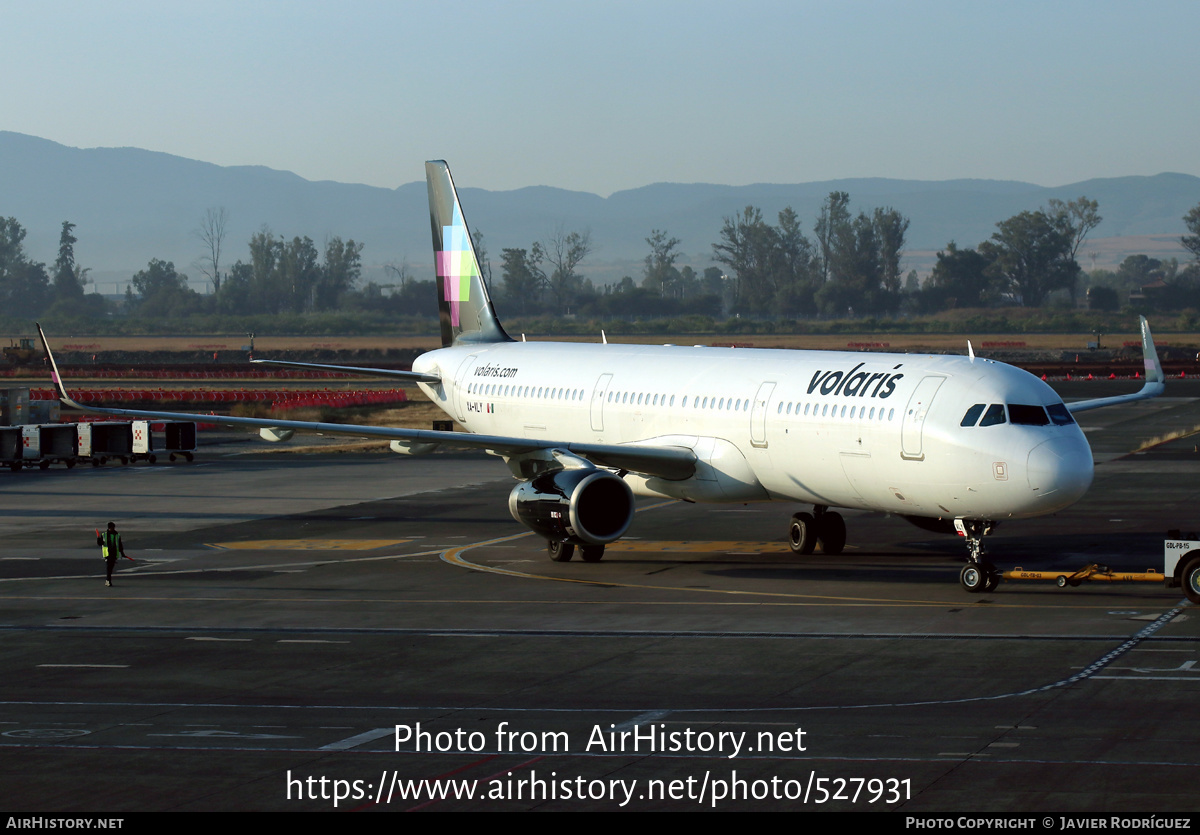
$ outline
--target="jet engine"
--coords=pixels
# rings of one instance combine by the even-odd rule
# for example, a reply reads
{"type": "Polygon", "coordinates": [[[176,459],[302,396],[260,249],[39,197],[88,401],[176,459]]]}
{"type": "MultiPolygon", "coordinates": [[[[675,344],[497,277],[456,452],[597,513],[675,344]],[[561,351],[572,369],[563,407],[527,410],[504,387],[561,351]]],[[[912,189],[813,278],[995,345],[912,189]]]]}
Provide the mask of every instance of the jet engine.
{"type": "Polygon", "coordinates": [[[621,478],[608,471],[595,468],[580,468],[549,471],[517,485],[509,495],[509,510],[515,519],[549,540],[589,546],[603,545],[616,540],[625,533],[633,519],[634,505],[632,490],[621,478]]]}
{"type": "Polygon", "coordinates": [[[279,443],[288,441],[294,436],[294,430],[288,429],[281,429],[277,427],[262,427],[259,431],[260,437],[264,440],[274,443],[279,443]]]}

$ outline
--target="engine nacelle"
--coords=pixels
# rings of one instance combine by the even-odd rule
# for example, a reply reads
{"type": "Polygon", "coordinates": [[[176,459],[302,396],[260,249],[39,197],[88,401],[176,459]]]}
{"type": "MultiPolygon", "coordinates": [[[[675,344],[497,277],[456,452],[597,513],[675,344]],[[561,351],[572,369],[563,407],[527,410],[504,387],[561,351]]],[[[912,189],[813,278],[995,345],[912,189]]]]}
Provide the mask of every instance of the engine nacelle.
{"type": "Polygon", "coordinates": [[[288,441],[294,436],[294,430],[290,429],[281,429],[277,427],[264,427],[259,430],[260,437],[264,440],[274,443],[279,443],[288,441]]]}
{"type": "Polygon", "coordinates": [[[547,539],[582,545],[602,545],[619,539],[627,530],[633,519],[634,503],[632,489],[620,478],[609,471],[593,468],[581,468],[550,471],[517,485],[509,495],[509,510],[515,519],[547,539]]]}
{"type": "Polygon", "coordinates": [[[438,448],[439,444],[404,440],[392,440],[389,445],[390,450],[398,454],[409,455],[422,455],[430,453],[438,448]]]}

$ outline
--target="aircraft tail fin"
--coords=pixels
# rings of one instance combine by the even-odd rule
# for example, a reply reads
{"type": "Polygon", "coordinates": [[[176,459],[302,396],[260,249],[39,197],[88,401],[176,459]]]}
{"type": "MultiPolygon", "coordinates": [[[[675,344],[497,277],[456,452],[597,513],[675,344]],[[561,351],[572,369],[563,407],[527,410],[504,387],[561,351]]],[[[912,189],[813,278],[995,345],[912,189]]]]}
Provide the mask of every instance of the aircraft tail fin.
{"type": "Polygon", "coordinates": [[[499,322],[482,276],[471,235],[465,221],[448,166],[445,161],[426,161],[426,168],[432,237],[435,256],[441,333],[443,346],[468,342],[499,342],[512,341],[499,322]]]}

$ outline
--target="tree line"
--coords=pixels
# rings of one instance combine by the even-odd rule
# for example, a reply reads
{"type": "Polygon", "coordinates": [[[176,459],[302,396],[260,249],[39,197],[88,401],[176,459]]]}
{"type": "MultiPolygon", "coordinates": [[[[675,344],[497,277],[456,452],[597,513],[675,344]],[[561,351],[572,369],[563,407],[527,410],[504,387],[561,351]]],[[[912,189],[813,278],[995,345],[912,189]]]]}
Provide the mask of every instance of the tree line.
{"type": "MultiPolygon", "coordinates": [[[[808,236],[791,206],[780,212],[772,225],[754,205],[724,219],[711,251],[713,264],[698,274],[690,265],[678,266],[680,241],[661,228],[650,232],[641,275],[598,287],[579,270],[595,249],[590,232],[559,229],[527,247],[500,250],[500,280],[494,283],[487,245],[478,229],[473,233],[480,266],[502,316],[577,316],[593,318],[746,317],[770,319],[837,318],[931,313],[953,308],[1040,307],[1056,296],[1075,307],[1082,289],[1089,307],[1200,308],[1200,204],[1182,218],[1189,233],[1180,242],[1195,258],[1186,266],[1141,255],[1129,256],[1116,271],[1083,272],[1077,258],[1088,235],[1102,220],[1097,202],[1084,197],[1068,202],[1052,199],[1045,208],[1020,213],[996,224],[996,233],[972,249],[949,241],[925,282],[901,270],[909,219],[890,206],[852,213],[849,194],[835,190],[823,201],[808,236]]],[[[99,295],[85,293],[89,270],[75,263],[75,224],[64,220],[54,265],[33,261],[24,250],[25,230],[15,218],[0,218],[0,303],[31,317],[122,315],[166,319],[202,315],[302,315],[336,311],[359,311],[390,318],[436,316],[435,282],[414,279],[406,265],[386,265],[389,281],[361,282],[363,244],[333,236],[319,249],[310,237],[282,237],[265,227],[249,239],[247,257],[225,266],[227,210],[210,208],[195,232],[205,251],[195,265],[212,289],[198,294],[172,262],[154,258],[132,277],[122,305],[115,306],[99,295]]]]}
{"type": "Polygon", "coordinates": [[[45,263],[35,261],[25,252],[24,243],[27,232],[14,217],[0,218],[0,308],[12,312],[22,311],[34,316],[49,311],[54,314],[72,316],[94,313],[99,297],[92,298],[84,293],[88,270],[76,264],[73,248],[77,240],[73,233],[75,225],[65,220],[62,224],[57,258],[50,270],[45,263]]]}
{"type": "MultiPolygon", "coordinates": [[[[200,294],[190,287],[188,277],[170,261],[154,258],[130,278],[121,313],[154,318],[176,318],[202,314],[249,315],[322,312],[353,306],[351,296],[363,294],[359,285],[363,244],[333,236],[325,242],[322,254],[310,237],[283,238],[265,228],[250,238],[248,258],[222,271],[221,259],[226,213],[222,210],[215,216],[211,210],[199,235],[210,246],[207,256],[197,264],[212,286],[213,293],[200,294]]],[[[27,232],[15,218],[0,218],[0,302],[10,311],[20,311],[28,316],[97,316],[115,313],[113,304],[97,293],[85,294],[89,271],[74,262],[75,224],[63,221],[57,258],[52,270],[28,256],[23,245],[27,232]]]]}
{"type": "Polygon", "coordinates": [[[1183,236],[1180,241],[1183,247],[1192,254],[1194,260],[1182,266],[1177,258],[1158,259],[1144,254],[1129,255],[1115,270],[1093,270],[1089,273],[1088,303],[1090,308],[1106,311],[1115,311],[1127,306],[1150,310],[1200,310],[1200,204],[1189,211],[1184,217],[1185,224],[1191,234],[1183,236]]]}
{"type": "Polygon", "coordinates": [[[657,228],[645,240],[649,248],[640,282],[628,275],[615,284],[597,288],[575,270],[592,249],[588,232],[562,232],[526,248],[503,249],[500,301],[511,312],[522,315],[576,313],[587,316],[615,316],[744,315],[798,317],[820,312],[831,315],[888,313],[897,310],[901,280],[900,262],[909,220],[890,207],[850,218],[848,194],[834,191],[823,206],[814,229],[816,244],[805,236],[798,214],[789,207],[779,213],[777,227],[765,222],[761,210],[749,205],[739,214],[725,219],[717,242],[712,245],[715,265],[698,274],[691,266],[677,267],[680,240],[657,228]]]}
{"type": "Polygon", "coordinates": [[[795,210],[787,206],[771,225],[758,207],[746,206],[740,213],[725,218],[717,241],[712,244],[714,266],[697,275],[690,267],[677,268],[679,240],[656,228],[646,240],[649,250],[640,282],[629,276],[599,291],[577,276],[564,283],[570,272],[555,261],[552,272],[542,269],[547,246],[536,242],[528,249],[503,249],[502,297],[516,313],[566,313],[568,299],[582,316],[672,316],[692,314],[776,318],[873,316],[932,312],[946,308],[1015,305],[1038,308],[1056,291],[1063,290],[1074,299],[1080,269],[1075,257],[1088,234],[1099,223],[1098,204],[1083,197],[1071,202],[1051,201],[1048,209],[1021,213],[998,224],[996,234],[975,249],[960,249],[953,241],[939,254],[936,268],[923,286],[912,271],[905,275],[901,265],[910,220],[891,206],[852,213],[849,193],[834,191],[824,200],[808,237],[795,210]],[[549,292],[566,282],[571,293],[549,292]]]}

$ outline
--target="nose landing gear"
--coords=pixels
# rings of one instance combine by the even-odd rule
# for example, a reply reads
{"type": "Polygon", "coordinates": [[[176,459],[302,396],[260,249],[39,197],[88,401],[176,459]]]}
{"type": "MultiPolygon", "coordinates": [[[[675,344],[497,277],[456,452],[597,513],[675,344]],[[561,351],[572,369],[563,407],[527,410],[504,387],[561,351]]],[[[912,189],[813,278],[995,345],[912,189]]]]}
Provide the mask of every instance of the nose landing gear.
{"type": "Polygon", "coordinates": [[[990,592],[995,590],[1002,576],[999,570],[987,559],[983,538],[992,532],[995,523],[991,521],[956,519],[954,523],[957,532],[966,538],[968,547],[968,561],[960,573],[960,583],[965,590],[970,593],[990,592]]]}
{"type": "Polygon", "coordinates": [[[962,570],[960,574],[960,582],[964,589],[970,593],[991,592],[997,587],[1001,577],[1000,573],[989,561],[980,563],[968,563],[962,570]]]}

